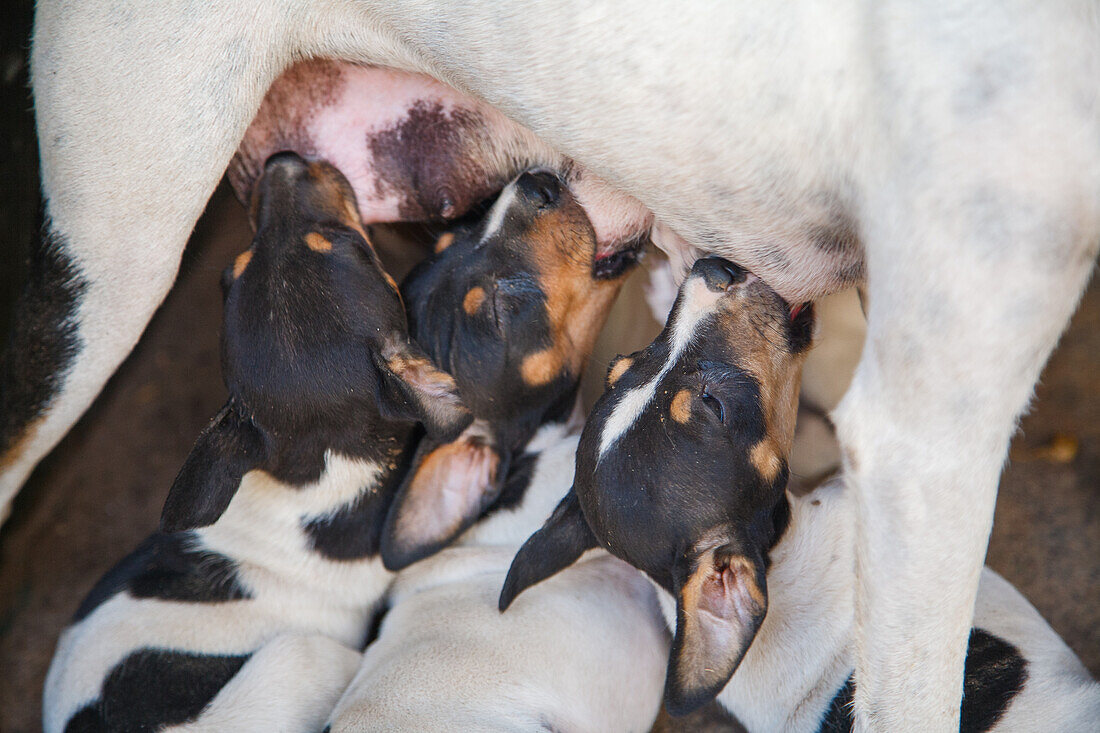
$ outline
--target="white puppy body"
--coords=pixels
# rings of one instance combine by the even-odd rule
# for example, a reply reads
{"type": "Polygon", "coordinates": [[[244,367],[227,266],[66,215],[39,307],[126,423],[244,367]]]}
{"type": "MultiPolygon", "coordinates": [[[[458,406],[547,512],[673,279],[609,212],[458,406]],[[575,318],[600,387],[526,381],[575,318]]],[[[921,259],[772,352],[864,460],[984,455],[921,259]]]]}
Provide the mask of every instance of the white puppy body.
{"type": "Polygon", "coordinates": [[[126,354],[171,285],[186,239],[274,78],[297,58],[324,56],[427,73],[489,103],[654,212],[668,249],[690,245],[745,265],[793,302],[867,280],[868,337],[856,378],[835,416],[855,494],[857,725],[885,730],[957,730],[963,660],[1002,463],[1014,424],[1092,269],[1100,235],[1100,14],[1091,0],[1034,3],[978,1],[960,9],[903,0],[872,4],[802,0],[779,11],[767,4],[561,3],[550,7],[369,1],[126,4],[46,0],[38,4],[32,64],[50,252],[27,291],[28,314],[37,302],[65,304],[53,325],[21,334],[11,352],[28,362],[9,380],[12,410],[0,464],[0,502],[6,504],[38,461],[79,417],[126,354]]]}
{"type": "MultiPolygon", "coordinates": [[[[834,479],[805,496],[788,495],[791,503],[790,525],[772,552],[768,577],[768,612],[758,634],[718,700],[751,731],[801,732],[848,729],[838,719],[829,719],[833,727],[823,726],[831,704],[853,670],[855,575],[851,517],[854,501],[841,480],[834,479]]],[[[992,692],[995,703],[981,696],[976,686],[992,687],[988,670],[967,669],[968,689],[987,716],[996,708],[1002,711],[992,727],[968,727],[963,730],[1023,731],[1050,730],[1085,733],[1094,729],[1100,717],[1100,687],[1065,643],[1016,589],[989,568],[983,569],[972,626],[1008,643],[999,670],[1022,662],[1024,674],[1021,688],[997,701],[999,689],[992,692]]],[[[666,590],[657,590],[669,625],[675,627],[676,602],[666,590]]],[[[964,720],[972,723],[979,715],[973,710],[964,720]]]]}
{"type": "Polygon", "coordinates": [[[640,572],[602,551],[590,551],[579,563],[529,591],[502,615],[496,607],[509,565],[519,546],[539,527],[571,485],[577,437],[560,425],[547,425],[533,437],[526,450],[540,454],[528,489],[520,505],[498,511],[470,529],[451,547],[398,573],[378,639],[367,648],[360,670],[332,714],[331,731],[524,731],[536,729],[579,731],[648,731],[659,710],[669,641],[653,591],[640,572]]]}
{"type": "MultiPolygon", "coordinates": [[[[236,590],[227,596],[193,581],[185,590],[181,584],[137,594],[127,586],[99,588],[92,592],[99,602],[62,634],[47,678],[44,695],[44,730],[59,733],[76,713],[102,699],[106,685],[120,691],[119,699],[140,699],[148,685],[169,686],[176,680],[173,669],[126,678],[125,666],[143,653],[167,657],[175,671],[188,667],[173,655],[188,654],[197,666],[219,658],[236,657],[239,666],[199,714],[178,727],[182,730],[310,731],[319,728],[357,668],[369,617],[393,578],[376,555],[342,559],[324,555],[314,545],[318,536],[307,528],[354,507],[358,500],[376,490],[385,469],[376,463],[329,454],[319,481],[303,486],[285,485],[263,471],[248,472],[224,514],[213,525],[178,535],[185,554],[180,560],[144,559],[133,569],[151,568],[164,574],[222,563],[225,575],[206,573],[217,585],[225,581],[236,590]]],[[[153,720],[165,714],[155,702],[147,704],[153,720]]],[[[134,572],[120,580],[132,586],[134,572]]]]}

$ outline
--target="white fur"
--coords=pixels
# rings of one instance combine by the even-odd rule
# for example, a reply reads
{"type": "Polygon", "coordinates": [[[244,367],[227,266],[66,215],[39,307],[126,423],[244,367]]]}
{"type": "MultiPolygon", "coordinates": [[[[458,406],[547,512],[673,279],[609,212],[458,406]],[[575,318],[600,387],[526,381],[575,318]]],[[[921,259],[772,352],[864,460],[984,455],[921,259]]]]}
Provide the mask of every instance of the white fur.
{"type": "Polygon", "coordinates": [[[516,189],[514,185],[508,185],[504,189],[490,210],[483,234],[480,241],[485,242],[499,231],[503,224],[509,208],[516,196],[516,189]]]}
{"type": "Polygon", "coordinates": [[[46,682],[43,705],[45,731],[61,731],[74,712],[98,697],[106,674],[128,655],[142,648],[234,655],[254,653],[196,721],[180,729],[199,730],[311,731],[319,728],[358,666],[359,651],[370,615],[393,579],[377,556],[358,560],[330,560],[311,548],[302,527],[311,520],[323,518],[379,487],[380,466],[329,452],[319,481],[300,487],[285,485],[260,470],[247,473],[225,513],[214,524],[194,532],[193,548],[221,554],[236,562],[239,584],[253,596],[249,599],[210,603],[135,598],[125,591],[112,597],[62,633],[46,682]]]}
{"type": "MultiPolygon", "coordinates": [[[[818,730],[824,713],[854,667],[855,571],[851,517],[855,499],[841,480],[834,479],[806,496],[791,496],[791,524],[771,555],[772,562],[767,579],[769,601],[767,615],[752,645],[718,700],[753,733],[769,731],[795,733],[818,730]]],[[[972,625],[995,635],[1015,646],[1027,662],[1027,681],[993,730],[998,732],[1047,730],[1085,733],[1096,729],[1100,716],[1100,687],[1062,640],[1018,591],[987,567],[983,570],[972,625]]],[[[655,584],[668,625],[676,624],[675,598],[655,584]]]]}
{"type": "Polygon", "coordinates": [[[577,440],[558,425],[543,427],[525,450],[540,453],[525,499],[516,508],[497,512],[467,531],[452,547],[399,573],[379,638],[367,649],[359,672],[332,714],[332,731],[522,731],[542,729],[577,731],[648,731],[658,713],[669,643],[653,592],[639,572],[601,550],[588,552],[579,563],[523,593],[504,615],[497,610],[497,600],[515,551],[542,523],[571,485],[577,440]]]}
{"type": "Polygon", "coordinates": [[[134,343],[172,282],[186,238],[271,82],[294,58],[317,55],[424,72],[490,103],[599,177],[643,203],[665,227],[664,246],[675,251],[687,245],[728,257],[756,273],[793,303],[835,290],[842,270],[865,256],[870,327],[861,365],[836,418],[856,496],[858,728],[956,731],[963,657],[1002,463],[1017,418],[1092,269],[1100,234],[1100,20],[1093,0],[975,1],[959,7],[903,0],[869,3],[798,0],[779,9],[768,3],[688,6],[674,3],[568,2],[536,7],[500,2],[452,4],[429,0],[292,3],[286,0],[128,5],[96,0],[74,4],[43,0],[37,8],[32,67],[46,209],[91,285],[76,315],[83,349],[48,410],[10,457],[0,480],[0,505],[6,505],[32,468],[82,413],[134,343]],[[839,216],[859,235],[862,251],[844,252],[816,246],[814,237],[839,216]]]}
{"type": "Polygon", "coordinates": [[[669,354],[665,363],[657,374],[644,384],[634,388],[622,397],[605,423],[601,436],[598,458],[602,457],[615,443],[624,434],[630,429],[652,400],[656,392],[656,387],[677,362],[681,354],[690,344],[702,320],[712,314],[712,307],[720,295],[709,290],[700,277],[684,286],[680,307],[673,315],[673,329],[669,346],[669,354]]]}

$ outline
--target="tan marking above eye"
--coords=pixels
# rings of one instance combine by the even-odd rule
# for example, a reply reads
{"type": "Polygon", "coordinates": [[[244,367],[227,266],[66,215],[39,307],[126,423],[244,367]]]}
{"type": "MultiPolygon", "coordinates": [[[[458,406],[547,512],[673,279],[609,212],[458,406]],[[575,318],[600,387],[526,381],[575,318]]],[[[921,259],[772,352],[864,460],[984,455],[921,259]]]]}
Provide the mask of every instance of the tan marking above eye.
{"type": "Polygon", "coordinates": [[[310,232],[305,237],[305,244],[312,250],[318,252],[327,252],[332,250],[332,243],[319,233],[315,232],[310,232]]]}
{"type": "Polygon", "coordinates": [[[448,248],[453,243],[455,236],[452,232],[447,232],[440,236],[436,242],[434,248],[434,252],[438,254],[448,248]]]}
{"type": "Polygon", "coordinates": [[[614,385],[633,364],[633,359],[626,357],[622,357],[613,364],[609,372],[607,380],[609,386],[614,385]]]}
{"type": "Polygon", "coordinates": [[[239,278],[247,267],[251,260],[253,253],[251,249],[248,249],[238,255],[234,261],[233,270],[233,275],[234,279],[239,278]]]}
{"type": "Polygon", "coordinates": [[[484,289],[479,286],[475,286],[467,292],[463,300],[463,306],[464,312],[469,316],[473,316],[479,310],[485,299],[486,294],[484,289]]]}
{"type": "Polygon", "coordinates": [[[549,383],[560,373],[562,366],[562,361],[555,349],[550,348],[526,356],[521,365],[521,376],[525,384],[534,387],[542,386],[549,383]]]}
{"type": "Polygon", "coordinates": [[[677,392],[672,401],[670,407],[670,416],[677,422],[681,424],[685,424],[689,422],[691,415],[691,406],[692,396],[691,391],[685,388],[677,392]]]}
{"type": "Polygon", "coordinates": [[[766,481],[772,482],[778,474],[781,467],[781,460],[772,441],[766,438],[755,445],[750,451],[750,460],[752,464],[766,481]]]}

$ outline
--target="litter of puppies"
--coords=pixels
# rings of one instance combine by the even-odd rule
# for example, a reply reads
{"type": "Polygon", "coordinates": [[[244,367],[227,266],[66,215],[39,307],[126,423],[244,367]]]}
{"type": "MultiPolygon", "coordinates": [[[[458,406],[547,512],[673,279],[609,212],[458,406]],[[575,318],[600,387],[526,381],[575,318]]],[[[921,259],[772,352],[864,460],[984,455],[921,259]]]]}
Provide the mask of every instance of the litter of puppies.
{"type": "MultiPolygon", "coordinates": [[[[568,186],[552,171],[528,171],[511,182],[484,215],[450,230],[399,288],[383,268],[361,223],[352,187],[334,166],[285,153],[269,158],[253,190],[254,242],[224,274],[223,371],[230,398],[194,445],[166,499],[160,528],[97,583],[58,644],[44,694],[45,730],[286,730],[649,730],[664,704],[677,715],[715,699],[752,730],[850,730],[855,586],[851,495],[838,478],[802,497],[786,492],[802,362],[813,340],[813,304],[789,304],[753,274],[719,257],[698,260],[684,281],[665,329],[650,345],[609,365],[605,391],[585,421],[577,399],[580,378],[611,305],[639,255],[636,249],[601,258],[596,233],[568,186]],[[377,638],[368,638],[373,614],[385,607],[377,638]]],[[[1100,687],[1022,595],[989,569],[983,572],[966,671],[962,730],[1088,730],[1100,717],[1100,687]]]]}

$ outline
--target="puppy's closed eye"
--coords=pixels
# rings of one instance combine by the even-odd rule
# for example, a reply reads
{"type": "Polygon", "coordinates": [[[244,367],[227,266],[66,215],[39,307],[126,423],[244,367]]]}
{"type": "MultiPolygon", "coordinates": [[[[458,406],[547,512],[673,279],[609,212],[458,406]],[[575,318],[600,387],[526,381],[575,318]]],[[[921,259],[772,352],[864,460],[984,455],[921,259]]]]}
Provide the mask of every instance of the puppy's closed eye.
{"type": "Polygon", "coordinates": [[[720,422],[725,423],[726,419],[726,410],[720,399],[716,397],[704,388],[701,394],[701,399],[703,403],[720,422]]]}

